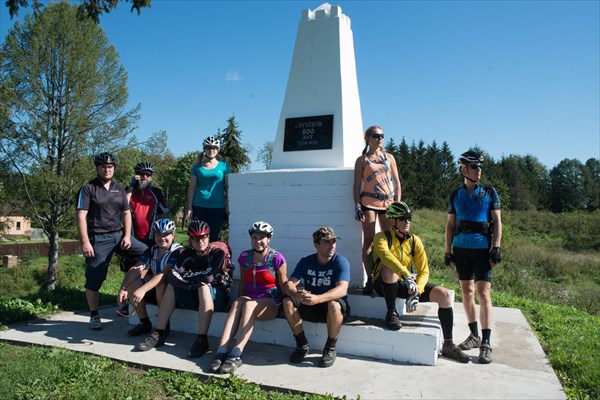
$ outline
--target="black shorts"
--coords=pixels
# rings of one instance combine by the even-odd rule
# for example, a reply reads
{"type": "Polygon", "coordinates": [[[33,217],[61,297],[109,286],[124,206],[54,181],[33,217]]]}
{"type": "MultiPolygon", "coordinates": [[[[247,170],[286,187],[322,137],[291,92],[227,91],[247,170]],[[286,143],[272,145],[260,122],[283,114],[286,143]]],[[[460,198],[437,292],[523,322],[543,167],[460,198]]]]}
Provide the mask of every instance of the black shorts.
{"type": "MultiPolygon", "coordinates": [[[[428,282],[425,286],[424,291],[419,296],[419,302],[430,302],[430,294],[433,288],[439,286],[428,282]]],[[[408,299],[409,297],[408,290],[406,286],[403,281],[398,281],[397,298],[408,299]]],[[[376,292],[381,296],[384,297],[383,288],[383,282],[381,277],[374,282],[373,287],[376,292]]]]}
{"type": "Polygon", "coordinates": [[[381,210],[377,209],[372,209],[374,208],[367,207],[361,204],[361,208],[363,212],[366,211],[372,211],[376,213],[376,215],[385,215],[386,213],[386,209],[381,210]]]}
{"type": "Polygon", "coordinates": [[[456,269],[459,280],[470,280],[492,282],[493,275],[492,268],[489,258],[489,249],[479,249],[453,248],[453,252],[455,260],[456,269]]]}
{"type": "MultiPolygon", "coordinates": [[[[200,304],[199,297],[198,289],[191,290],[187,290],[176,287],[173,286],[175,298],[176,307],[181,309],[198,310],[200,304]]],[[[225,311],[229,301],[229,296],[225,288],[216,288],[210,285],[209,287],[214,306],[214,312],[221,312],[225,311]]]]}
{"type": "MultiPolygon", "coordinates": [[[[305,304],[300,303],[294,299],[290,298],[296,308],[297,308],[302,319],[311,322],[320,322],[324,323],[327,322],[328,307],[328,303],[320,303],[313,306],[303,305],[305,304]]],[[[333,300],[340,304],[343,317],[346,319],[350,313],[350,307],[346,299],[339,299],[333,300]]]]}

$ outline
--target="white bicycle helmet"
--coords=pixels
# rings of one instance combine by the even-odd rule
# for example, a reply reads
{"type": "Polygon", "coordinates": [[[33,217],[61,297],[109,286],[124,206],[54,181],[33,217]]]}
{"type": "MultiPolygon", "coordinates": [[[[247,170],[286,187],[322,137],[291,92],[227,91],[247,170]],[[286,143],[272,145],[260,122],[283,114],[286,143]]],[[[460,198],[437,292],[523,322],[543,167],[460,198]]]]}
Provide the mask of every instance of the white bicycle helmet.
{"type": "Polygon", "coordinates": [[[252,233],[257,232],[262,233],[268,236],[268,237],[272,237],[273,235],[273,230],[272,226],[268,223],[263,221],[258,221],[254,223],[253,223],[249,229],[248,230],[249,234],[252,235],[252,233]]]}
{"type": "Polygon", "coordinates": [[[214,136],[208,136],[203,142],[203,147],[207,147],[207,146],[220,148],[221,143],[218,137],[214,136]]]}

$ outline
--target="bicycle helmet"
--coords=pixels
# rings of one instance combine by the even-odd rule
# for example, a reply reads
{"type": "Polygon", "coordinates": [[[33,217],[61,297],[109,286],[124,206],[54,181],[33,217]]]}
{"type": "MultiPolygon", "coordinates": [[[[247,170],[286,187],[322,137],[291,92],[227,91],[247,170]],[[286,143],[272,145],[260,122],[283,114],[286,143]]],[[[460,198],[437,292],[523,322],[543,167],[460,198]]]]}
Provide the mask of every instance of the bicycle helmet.
{"type": "Polygon", "coordinates": [[[189,237],[190,236],[198,236],[209,235],[210,233],[210,228],[207,223],[201,220],[194,219],[189,223],[187,232],[189,237]]]}
{"type": "Polygon", "coordinates": [[[207,147],[207,146],[211,147],[215,147],[220,148],[221,143],[219,138],[215,136],[208,136],[203,142],[203,147],[207,147]]]}
{"type": "Polygon", "coordinates": [[[252,235],[252,233],[257,232],[262,233],[268,236],[268,237],[272,237],[273,233],[273,229],[271,225],[268,223],[263,221],[259,221],[252,224],[252,225],[248,230],[249,234],[252,235]]]}
{"type": "Polygon", "coordinates": [[[386,217],[390,219],[395,219],[400,218],[404,216],[412,216],[413,213],[407,203],[403,202],[393,202],[386,210],[386,217]]]}
{"type": "Polygon", "coordinates": [[[176,229],[176,225],[175,222],[168,218],[165,218],[155,221],[152,227],[154,232],[167,233],[174,233],[176,229]]]}
{"type": "Polygon", "coordinates": [[[103,152],[95,156],[94,163],[96,166],[103,165],[110,165],[108,164],[116,165],[116,159],[111,153],[107,152],[103,152]]]}
{"type": "Polygon", "coordinates": [[[470,150],[460,155],[458,162],[461,164],[482,163],[484,160],[483,156],[479,153],[476,151],[470,150]]]}
{"type": "Polygon", "coordinates": [[[144,162],[139,162],[141,163],[137,163],[134,167],[134,170],[136,174],[140,173],[142,171],[149,171],[150,173],[154,173],[154,166],[152,163],[144,162]]]}

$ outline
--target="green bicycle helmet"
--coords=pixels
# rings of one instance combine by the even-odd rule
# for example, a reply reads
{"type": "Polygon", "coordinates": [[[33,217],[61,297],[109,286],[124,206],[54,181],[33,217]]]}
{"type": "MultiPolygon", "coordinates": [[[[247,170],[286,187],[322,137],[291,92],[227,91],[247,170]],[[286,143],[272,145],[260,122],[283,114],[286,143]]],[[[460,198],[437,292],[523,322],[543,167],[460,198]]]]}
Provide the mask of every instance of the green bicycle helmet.
{"type": "Polygon", "coordinates": [[[386,217],[389,219],[395,219],[400,218],[404,216],[412,216],[413,212],[406,202],[393,202],[386,210],[386,217]]]}

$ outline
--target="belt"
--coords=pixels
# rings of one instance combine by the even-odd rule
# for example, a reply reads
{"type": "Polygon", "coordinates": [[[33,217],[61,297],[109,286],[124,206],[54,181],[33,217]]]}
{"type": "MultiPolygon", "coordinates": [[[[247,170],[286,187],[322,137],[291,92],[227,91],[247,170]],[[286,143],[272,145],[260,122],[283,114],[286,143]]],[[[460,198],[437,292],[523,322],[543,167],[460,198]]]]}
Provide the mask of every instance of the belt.
{"type": "Polygon", "coordinates": [[[387,194],[389,195],[375,193],[365,192],[364,191],[361,195],[361,197],[364,196],[374,198],[381,200],[387,200],[392,199],[394,198],[394,194],[387,194]]]}
{"type": "Polygon", "coordinates": [[[477,233],[486,234],[490,226],[490,223],[486,222],[464,221],[460,221],[456,226],[456,234],[461,233],[477,233]]]}

